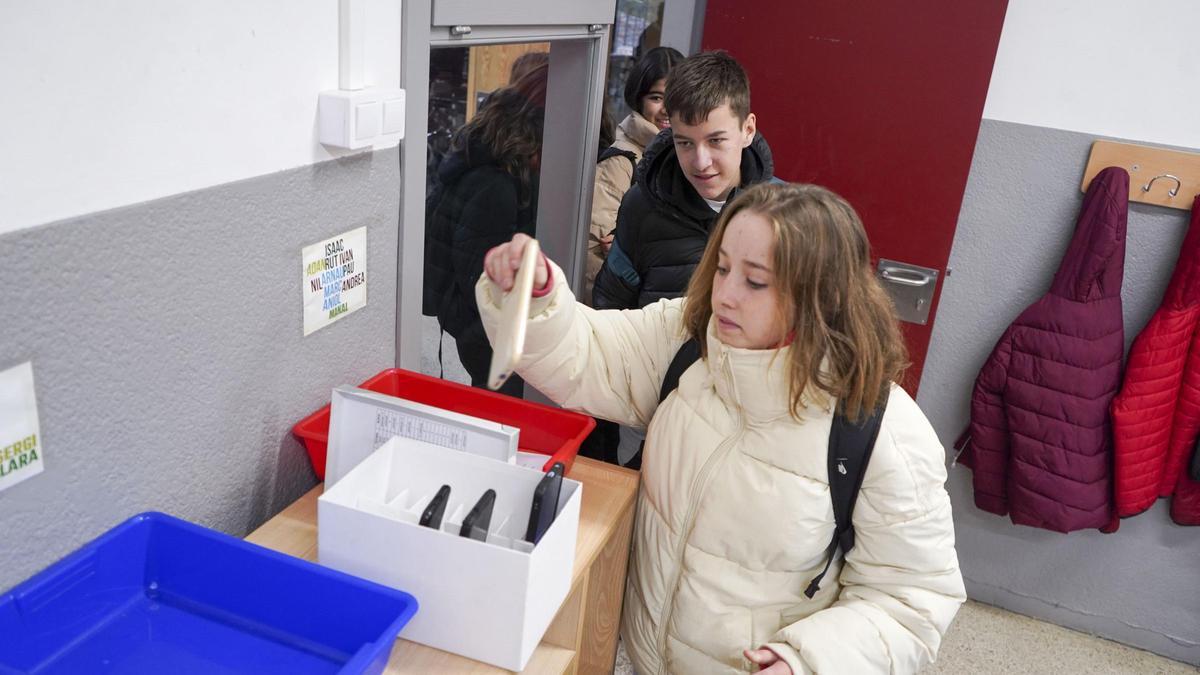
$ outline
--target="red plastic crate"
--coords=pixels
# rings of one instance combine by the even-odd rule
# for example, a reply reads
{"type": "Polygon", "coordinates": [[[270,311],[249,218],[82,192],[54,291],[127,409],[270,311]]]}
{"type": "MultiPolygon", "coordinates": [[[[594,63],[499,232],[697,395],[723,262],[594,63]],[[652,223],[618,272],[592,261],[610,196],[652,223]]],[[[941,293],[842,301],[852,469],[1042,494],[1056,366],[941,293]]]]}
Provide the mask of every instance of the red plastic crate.
{"type": "MultiPolygon", "coordinates": [[[[364,389],[520,428],[519,450],[549,455],[545,470],[555,462],[562,462],[569,473],[582,441],[595,427],[595,421],[588,416],[397,368],[382,371],[360,385],[364,389]]],[[[293,429],[294,435],[304,443],[318,479],[324,480],[331,406],[327,405],[297,423],[293,429]]]]}

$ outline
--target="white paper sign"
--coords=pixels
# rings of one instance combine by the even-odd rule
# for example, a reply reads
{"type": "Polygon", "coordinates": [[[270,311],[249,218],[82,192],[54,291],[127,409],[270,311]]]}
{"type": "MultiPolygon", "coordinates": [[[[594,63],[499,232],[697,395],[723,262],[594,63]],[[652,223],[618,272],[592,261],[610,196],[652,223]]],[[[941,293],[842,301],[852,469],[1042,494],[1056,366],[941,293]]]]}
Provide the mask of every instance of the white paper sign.
{"type": "Polygon", "coordinates": [[[308,335],[321,328],[366,305],[367,294],[366,259],[366,228],[362,227],[332,238],[306,247],[302,250],[302,279],[304,303],[304,336],[308,335]]]}
{"type": "Polygon", "coordinates": [[[0,373],[0,492],[43,471],[43,449],[41,442],[32,367],[30,361],[0,373]]]}

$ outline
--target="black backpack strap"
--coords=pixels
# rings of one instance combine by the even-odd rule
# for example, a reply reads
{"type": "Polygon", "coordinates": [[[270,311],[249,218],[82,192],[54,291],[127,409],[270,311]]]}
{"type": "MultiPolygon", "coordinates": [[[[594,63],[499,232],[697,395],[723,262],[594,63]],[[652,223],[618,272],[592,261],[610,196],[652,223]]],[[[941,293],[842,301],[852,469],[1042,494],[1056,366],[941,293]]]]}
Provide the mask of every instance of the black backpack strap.
{"type": "MultiPolygon", "coordinates": [[[[700,358],[700,344],[697,339],[691,338],[680,346],[673,358],[664,377],[660,390],[659,403],[661,404],[678,386],[679,380],[683,373],[700,358]]],[[[640,470],[644,441],[636,452],[624,466],[636,470],[640,470]]]]}
{"type": "Polygon", "coordinates": [[[844,556],[854,547],[855,534],[852,521],[852,516],[868,463],[877,438],[886,404],[886,397],[879,408],[858,423],[853,423],[839,411],[833,417],[829,439],[827,463],[831,498],[835,520],[835,531],[826,552],[827,560],[824,568],[810,583],[804,594],[811,599],[815,595],[839,548],[844,556]]]}
{"type": "Polygon", "coordinates": [[[695,338],[691,338],[680,346],[669,366],[661,387],[659,399],[660,404],[678,387],[679,381],[683,373],[700,358],[700,342],[695,338]]]}
{"type": "MultiPolygon", "coordinates": [[[[839,411],[832,418],[827,454],[827,463],[831,497],[835,521],[835,530],[826,551],[826,565],[805,590],[805,595],[810,598],[815,595],[839,548],[844,556],[853,548],[855,539],[852,516],[872,452],[879,433],[887,402],[886,395],[877,409],[856,424],[839,411]]],[[[700,358],[700,342],[693,337],[682,345],[673,358],[662,383],[659,400],[660,405],[677,387],[682,374],[700,358]]],[[[642,448],[625,466],[640,470],[642,448]]]]}
{"type": "Polygon", "coordinates": [[[624,157],[630,162],[635,172],[636,170],[638,159],[637,155],[632,151],[620,149],[615,146],[610,146],[602,151],[598,156],[597,163],[598,164],[610,158],[619,156],[624,157]]]}

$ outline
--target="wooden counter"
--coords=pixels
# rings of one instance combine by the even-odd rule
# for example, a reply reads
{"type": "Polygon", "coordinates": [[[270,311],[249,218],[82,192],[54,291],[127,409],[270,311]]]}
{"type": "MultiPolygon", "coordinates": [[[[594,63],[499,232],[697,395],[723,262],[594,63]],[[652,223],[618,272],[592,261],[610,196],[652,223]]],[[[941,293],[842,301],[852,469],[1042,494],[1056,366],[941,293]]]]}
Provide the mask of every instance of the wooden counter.
{"type": "MultiPolygon", "coordinates": [[[[527,665],[525,673],[552,673],[611,674],[613,667],[633,522],[638,476],[637,472],[581,457],[576,459],[569,476],[584,485],[571,591],[527,665]]],[[[319,485],[245,538],[259,545],[312,561],[317,560],[317,500],[324,488],[319,485]]],[[[386,673],[504,673],[502,669],[401,639],[392,651],[386,673]]]]}

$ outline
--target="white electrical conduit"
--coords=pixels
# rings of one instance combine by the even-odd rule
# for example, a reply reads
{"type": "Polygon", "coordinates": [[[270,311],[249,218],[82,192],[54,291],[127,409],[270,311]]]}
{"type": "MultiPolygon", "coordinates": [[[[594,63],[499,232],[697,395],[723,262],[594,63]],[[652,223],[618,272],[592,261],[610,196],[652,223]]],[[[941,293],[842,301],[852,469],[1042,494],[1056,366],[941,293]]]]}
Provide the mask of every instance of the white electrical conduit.
{"type": "Polygon", "coordinates": [[[339,22],[339,90],[360,90],[364,88],[366,0],[339,0],[338,14],[339,22]]]}

